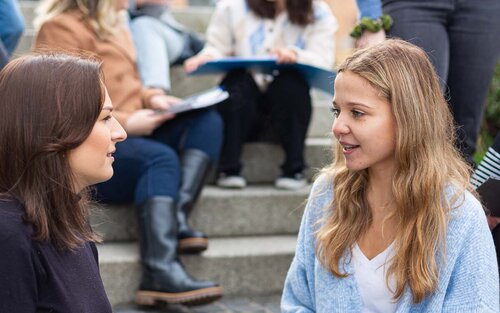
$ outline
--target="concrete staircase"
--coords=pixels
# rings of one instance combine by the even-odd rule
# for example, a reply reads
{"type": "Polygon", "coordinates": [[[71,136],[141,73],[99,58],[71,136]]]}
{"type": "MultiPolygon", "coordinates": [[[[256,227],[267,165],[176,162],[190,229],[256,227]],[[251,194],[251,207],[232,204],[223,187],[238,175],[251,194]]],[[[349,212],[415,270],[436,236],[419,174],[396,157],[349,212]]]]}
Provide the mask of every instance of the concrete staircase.
{"type": "MultiPolygon", "coordinates": [[[[211,238],[208,251],[199,256],[183,256],[182,260],[190,273],[197,278],[218,281],[225,289],[225,295],[251,296],[275,294],[281,292],[284,278],[294,253],[296,237],[305,201],[310,187],[295,192],[276,190],[271,184],[279,174],[279,165],[284,157],[280,147],[262,143],[254,143],[245,145],[243,156],[244,169],[243,174],[252,186],[240,191],[223,190],[213,186],[205,187],[190,221],[195,228],[208,234],[211,238]]],[[[103,235],[104,243],[99,246],[101,274],[112,305],[133,301],[134,292],[139,284],[140,270],[137,241],[137,227],[134,208],[130,206],[103,206],[92,215],[92,223],[96,230],[103,235]]],[[[314,112],[306,146],[306,159],[310,167],[307,174],[310,178],[330,160],[330,134],[332,115],[328,112],[332,96],[312,91],[314,112]]],[[[190,77],[185,74],[180,66],[173,70],[173,94],[182,97],[214,86],[221,77],[210,76],[190,77]]],[[[200,32],[206,28],[213,8],[201,7],[176,8],[174,13],[178,20],[200,32]]],[[[20,1],[28,27],[15,55],[29,52],[35,31],[31,27],[37,1],[20,1]]]]}

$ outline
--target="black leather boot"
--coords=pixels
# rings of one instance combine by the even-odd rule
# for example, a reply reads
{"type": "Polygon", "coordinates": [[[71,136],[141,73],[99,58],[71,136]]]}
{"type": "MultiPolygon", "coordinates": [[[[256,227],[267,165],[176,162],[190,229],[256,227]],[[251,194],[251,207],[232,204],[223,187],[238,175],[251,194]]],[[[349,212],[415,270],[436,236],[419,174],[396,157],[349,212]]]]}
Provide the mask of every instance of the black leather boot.
{"type": "Polygon", "coordinates": [[[182,173],[182,181],[177,204],[177,210],[179,253],[199,253],[207,249],[208,245],[208,241],[207,237],[204,233],[193,230],[188,222],[188,218],[195,204],[203,186],[207,175],[211,166],[210,158],[202,151],[194,149],[190,149],[183,152],[181,157],[182,173]]]}
{"type": "Polygon", "coordinates": [[[153,305],[157,302],[177,303],[191,305],[211,302],[221,297],[223,292],[221,288],[216,283],[208,281],[196,281],[187,274],[177,257],[177,238],[175,204],[172,198],[159,196],[151,198],[138,208],[139,231],[141,242],[140,248],[143,267],[143,278],[136,296],[136,302],[141,305],[153,305]]]}

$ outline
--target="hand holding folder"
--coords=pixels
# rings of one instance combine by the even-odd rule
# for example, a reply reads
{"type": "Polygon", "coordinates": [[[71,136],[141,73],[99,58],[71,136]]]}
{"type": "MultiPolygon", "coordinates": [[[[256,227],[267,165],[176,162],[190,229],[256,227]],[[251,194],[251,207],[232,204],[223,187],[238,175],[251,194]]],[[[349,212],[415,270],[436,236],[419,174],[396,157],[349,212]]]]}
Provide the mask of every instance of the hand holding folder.
{"type": "Polygon", "coordinates": [[[226,100],[229,96],[228,92],[219,87],[216,87],[191,96],[172,106],[166,110],[156,110],[157,113],[175,113],[175,114],[184,112],[196,109],[199,109],[211,106],[226,100]]]}
{"type": "Polygon", "coordinates": [[[267,73],[271,74],[274,70],[278,70],[284,68],[293,68],[299,71],[304,77],[309,84],[311,88],[315,88],[333,94],[333,84],[336,74],[335,72],[329,71],[310,65],[299,63],[278,64],[275,58],[267,57],[244,58],[234,57],[229,57],[207,62],[189,74],[195,75],[226,73],[232,70],[244,68],[249,69],[263,73],[267,73]]]}

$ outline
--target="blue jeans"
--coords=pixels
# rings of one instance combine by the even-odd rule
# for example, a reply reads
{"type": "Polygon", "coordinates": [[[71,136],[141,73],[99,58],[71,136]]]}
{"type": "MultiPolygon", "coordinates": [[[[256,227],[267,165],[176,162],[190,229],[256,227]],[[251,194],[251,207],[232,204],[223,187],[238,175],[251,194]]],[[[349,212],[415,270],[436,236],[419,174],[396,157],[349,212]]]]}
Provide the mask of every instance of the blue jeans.
{"type": "Polygon", "coordinates": [[[384,12],[390,14],[394,20],[394,24],[389,32],[390,36],[399,37],[423,48],[428,54],[440,78],[456,122],[459,127],[458,132],[459,141],[458,147],[467,159],[471,162],[471,157],[475,150],[489,85],[500,53],[500,0],[384,0],[383,5],[384,12]]]}
{"type": "Polygon", "coordinates": [[[15,0],[0,0],[0,39],[6,49],[9,56],[13,53],[22,34],[24,29],[24,20],[19,7],[15,0]]]}
{"type": "Polygon", "coordinates": [[[216,110],[208,109],[189,112],[180,115],[162,125],[149,137],[130,136],[123,142],[118,143],[115,155],[114,170],[114,175],[109,181],[96,185],[97,197],[100,201],[108,203],[122,204],[134,202],[137,206],[143,203],[148,199],[155,196],[167,196],[176,200],[181,181],[181,167],[178,156],[183,150],[194,149],[200,150],[208,155],[212,162],[216,162],[222,142],[222,122],[216,110]]]}
{"type": "Polygon", "coordinates": [[[184,45],[184,36],[179,32],[165,25],[161,20],[147,16],[143,16],[132,19],[130,27],[137,52],[137,62],[143,85],[149,87],[161,88],[167,91],[171,90],[170,71],[170,65],[174,63],[181,55],[184,45]]]}

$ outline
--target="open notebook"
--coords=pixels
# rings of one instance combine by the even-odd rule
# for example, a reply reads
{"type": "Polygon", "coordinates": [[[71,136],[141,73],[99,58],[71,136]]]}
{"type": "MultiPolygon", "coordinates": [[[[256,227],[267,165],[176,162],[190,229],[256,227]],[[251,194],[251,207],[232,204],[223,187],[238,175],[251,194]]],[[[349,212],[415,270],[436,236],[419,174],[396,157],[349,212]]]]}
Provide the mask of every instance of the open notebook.
{"type": "MultiPolygon", "coordinates": [[[[227,99],[229,96],[228,92],[219,87],[216,87],[191,96],[174,105],[167,110],[166,111],[170,113],[180,113],[196,109],[199,109],[211,106],[219,103],[227,99]]],[[[163,110],[157,110],[158,113],[163,113],[163,110]]]]}

